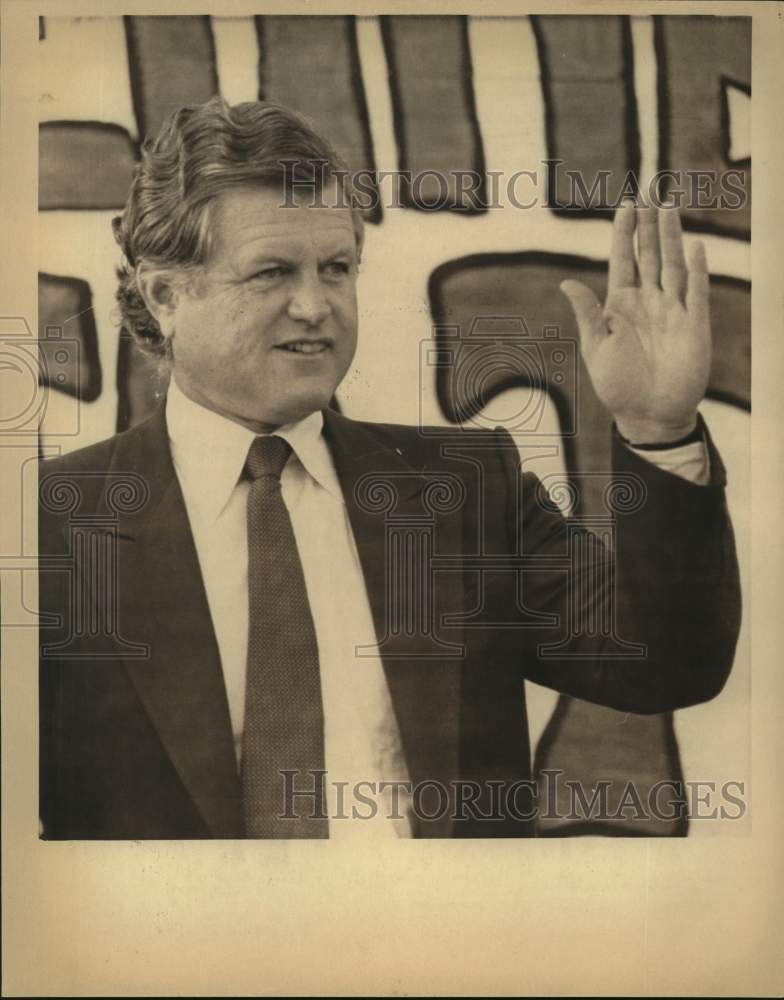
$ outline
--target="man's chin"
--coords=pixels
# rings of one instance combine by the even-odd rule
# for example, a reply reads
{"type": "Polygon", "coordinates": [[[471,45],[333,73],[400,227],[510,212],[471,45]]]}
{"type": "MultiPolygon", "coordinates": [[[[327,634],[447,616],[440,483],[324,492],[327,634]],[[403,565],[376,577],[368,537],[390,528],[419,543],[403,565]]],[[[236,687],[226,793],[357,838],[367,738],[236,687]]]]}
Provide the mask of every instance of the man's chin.
{"type": "Polygon", "coordinates": [[[324,409],[330,405],[335,392],[326,390],[322,392],[315,392],[296,399],[288,400],[273,408],[259,408],[251,418],[260,425],[279,427],[299,422],[313,413],[324,409]]]}

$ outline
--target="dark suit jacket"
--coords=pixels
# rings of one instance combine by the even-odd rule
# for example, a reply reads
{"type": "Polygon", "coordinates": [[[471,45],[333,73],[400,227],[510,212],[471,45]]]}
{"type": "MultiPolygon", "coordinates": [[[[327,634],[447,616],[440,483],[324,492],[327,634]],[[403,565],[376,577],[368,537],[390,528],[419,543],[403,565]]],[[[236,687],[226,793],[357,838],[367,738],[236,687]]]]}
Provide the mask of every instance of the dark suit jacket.
{"type": "MultiPolygon", "coordinates": [[[[407,427],[359,423],[326,410],[325,433],[346,498],[411,780],[441,782],[454,795],[455,781],[478,781],[482,794],[461,819],[450,810],[416,826],[418,836],[531,836],[531,788],[518,784],[513,808],[492,808],[485,783],[531,779],[523,679],[627,712],[658,713],[704,701],[719,693],[731,668],[739,625],[740,601],[734,542],[725,504],[723,465],[708,437],[712,471],[711,485],[700,487],[657,469],[614,441],[615,472],[623,481],[615,529],[596,521],[598,534],[611,532],[616,556],[542,500],[536,477],[520,469],[517,448],[504,431],[446,437],[407,427]],[[406,535],[431,555],[415,592],[432,596],[434,608],[413,630],[396,627],[393,563],[386,557],[391,538],[406,535]]],[[[135,429],[41,466],[41,533],[40,805],[45,838],[233,838],[243,836],[239,783],[219,653],[181,492],[171,460],[162,409],[135,429]]]]}

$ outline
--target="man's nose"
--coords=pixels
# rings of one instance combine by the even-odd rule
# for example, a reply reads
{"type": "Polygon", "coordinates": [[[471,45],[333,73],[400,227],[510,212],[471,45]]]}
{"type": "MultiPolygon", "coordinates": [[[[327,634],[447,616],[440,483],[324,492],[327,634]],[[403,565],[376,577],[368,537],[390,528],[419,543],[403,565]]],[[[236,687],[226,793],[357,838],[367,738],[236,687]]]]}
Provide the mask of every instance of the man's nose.
{"type": "Polygon", "coordinates": [[[303,275],[296,283],[289,306],[289,314],[291,318],[314,326],[319,324],[329,315],[331,308],[323,284],[319,275],[303,275]]]}

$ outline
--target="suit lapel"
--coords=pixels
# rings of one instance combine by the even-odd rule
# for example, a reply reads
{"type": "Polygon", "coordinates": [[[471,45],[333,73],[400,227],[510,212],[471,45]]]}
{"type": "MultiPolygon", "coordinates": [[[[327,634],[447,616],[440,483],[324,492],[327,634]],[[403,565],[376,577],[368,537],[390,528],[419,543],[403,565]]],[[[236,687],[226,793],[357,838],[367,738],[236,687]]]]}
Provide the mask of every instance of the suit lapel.
{"type": "Polygon", "coordinates": [[[148,644],[150,659],[125,662],[127,670],[164,747],[213,836],[224,838],[242,836],[240,788],[221,662],[184,501],[171,460],[163,408],[148,421],[119,440],[111,471],[132,470],[145,476],[151,494],[142,511],[120,519],[118,563],[119,587],[119,627],[124,638],[148,644]]]}
{"type": "MultiPolygon", "coordinates": [[[[145,477],[150,495],[142,510],[120,516],[118,564],[119,630],[126,641],[146,643],[151,651],[148,659],[126,661],[126,669],[169,757],[214,837],[242,837],[241,794],[221,662],[187,513],[170,454],[163,408],[154,416],[119,440],[110,472],[132,471],[145,477]]],[[[433,516],[422,492],[438,473],[429,473],[395,449],[386,447],[362,425],[325,410],[325,434],[339,476],[359,554],[383,665],[410,775],[413,783],[439,782],[450,794],[459,771],[458,753],[460,682],[463,661],[459,629],[430,636],[390,625],[389,538],[391,522],[423,527],[431,522],[430,544],[438,555],[457,555],[461,552],[462,522],[459,510],[433,516]],[[374,500],[381,482],[393,483],[396,499],[392,512],[374,500]]],[[[463,580],[459,571],[438,574],[436,622],[441,611],[456,612],[463,608],[463,580]]],[[[440,811],[434,797],[426,800],[437,817],[420,824],[420,836],[441,837],[451,834],[451,808],[440,811]]]]}
{"type": "MultiPolygon", "coordinates": [[[[411,630],[401,616],[400,600],[395,590],[390,541],[396,531],[400,541],[406,534],[413,547],[418,537],[428,536],[429,552],[456,555],[461,551],[462,521],[460,511],[434,515],[425,487],[438,477],[395,448],[384,447],[370,430],[331,411],[325,411],[325,433],[342,487],[360,559],[383,665],[412,783],[440,782],[449,793],[459,770],[458,751],[460,679],[463,662],[460,632],[452,627],[447,634],[437,626],[428,637],[418,625],[411,630]]],[[[460,572],[450,572],[427,578],[426,587],[437,595],[436,622],[441,611],[456,612],[463,608],[463,582],[460,572]]],[[[450,808],[445,815],[419,825],[418,836],[448,837],[451,829],[450,808]]],[[[437,800],[430,796],[425,810],[436,813],[437,800]]],[[[403,588],[403,600],[411,592],[403,588]]]]}

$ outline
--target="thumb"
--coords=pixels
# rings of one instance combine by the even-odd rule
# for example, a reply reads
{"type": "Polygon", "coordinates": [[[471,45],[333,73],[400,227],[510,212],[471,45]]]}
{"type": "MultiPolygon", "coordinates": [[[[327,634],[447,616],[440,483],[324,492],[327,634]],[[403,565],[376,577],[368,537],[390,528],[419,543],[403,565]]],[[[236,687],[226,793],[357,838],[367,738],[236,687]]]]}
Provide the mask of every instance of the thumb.
{"type": "Polygon", "coordinates": [[[581,282],[574,280],[565,280],[560,285],[561,290],[569,300],[577,322],[581,340],[582,352],[591,352],[607,336],[607,327],[602,308],[596,296],[591,289],[581,282]]]}

